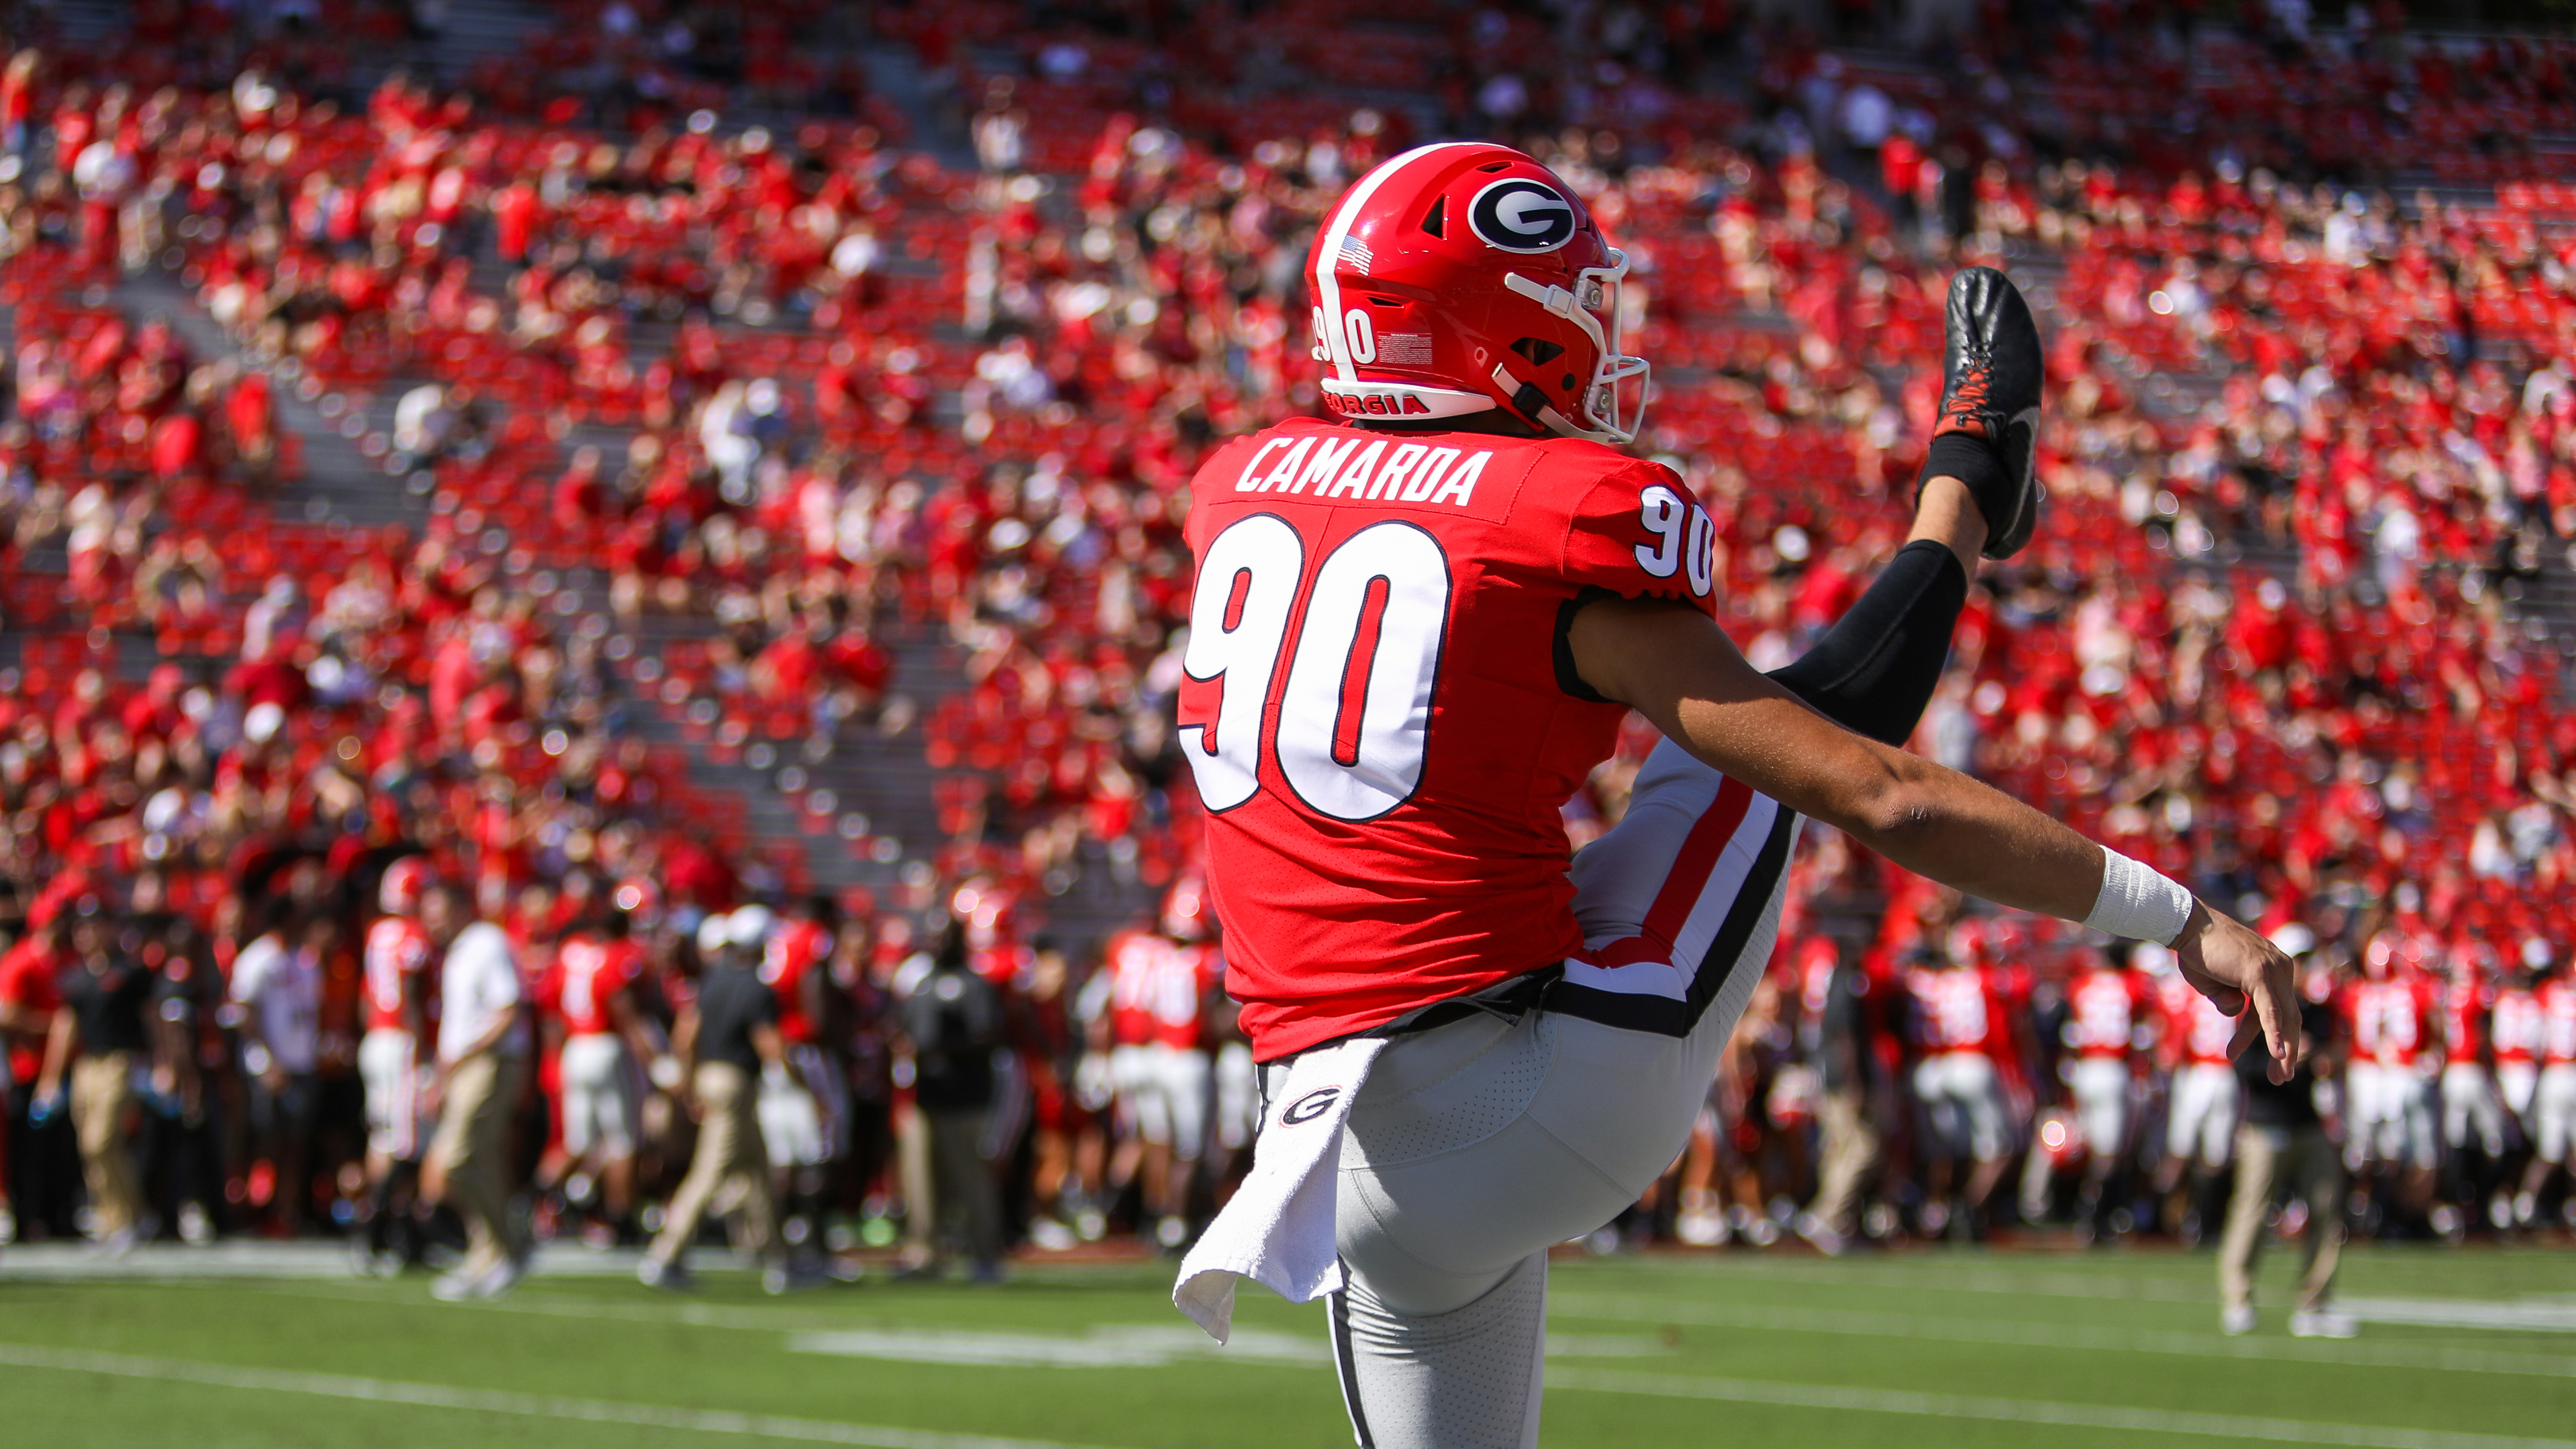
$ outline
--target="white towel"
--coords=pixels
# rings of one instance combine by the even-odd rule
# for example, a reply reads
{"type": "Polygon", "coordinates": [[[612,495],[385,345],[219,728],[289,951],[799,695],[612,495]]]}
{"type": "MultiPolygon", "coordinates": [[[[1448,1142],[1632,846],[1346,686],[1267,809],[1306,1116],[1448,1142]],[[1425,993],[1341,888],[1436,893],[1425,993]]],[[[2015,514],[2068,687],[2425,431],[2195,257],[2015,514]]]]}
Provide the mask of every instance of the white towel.
{"type": "Polygon", "coordinates": [[[1335,1242],[1335,1214],[1340,1144],[1348,1113],[1385,1039],[1363,1038],[1304,1053],[1295,1060],[1256,1141],[1254,1167],[1183,1261],[1173,1294],[1175,1306],[1221,1343],[1229,1337],[1237,1280],[1249,1277],[1293,1303],[1306,1303],[1343,1286],[1343,1277],[1335,1242]]]}

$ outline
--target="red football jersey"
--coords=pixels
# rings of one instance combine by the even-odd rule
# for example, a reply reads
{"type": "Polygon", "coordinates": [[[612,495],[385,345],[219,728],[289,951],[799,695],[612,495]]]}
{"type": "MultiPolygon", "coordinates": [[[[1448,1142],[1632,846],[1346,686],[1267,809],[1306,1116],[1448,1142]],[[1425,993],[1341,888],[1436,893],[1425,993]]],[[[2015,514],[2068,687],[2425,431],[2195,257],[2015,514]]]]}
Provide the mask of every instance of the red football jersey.
{"type": "Polygon", "coordinates": [[[2012,1057],[2009,1027],[2011,1005],[2000,973],[1991,968],[1973,966],[1944,969],[1919,968],[1907,971],[1905,983],[1915,1002],[1917,1038],[1926,1054],[1969,1052],[2002,1062],[2012,1057]]]}
{"type": "Polygon", "coordinates": [[[1195,476],[1188,536],[1199,563],[1179,709],[1180,734],[1207,811],[1211,890],[1227,941],[1227,984],[1260,1060],[1275,1059],[1581,953],[1560,807],[1611,750],[1626,709],[1590,696],[1558,664],[1560,619],[1585,591],[1670,597],[1711,608],[1714,525],[1671,470],[1586,441],[1453,433],[1393,434],[1301,419],[1229,442],[1195,476]]]}
{"type": "Polygon", "coordinates": [[[568,1036],[602,1035],[615,1029],[609,1014],[609,1003],[616,994],[640,978],[644,962],[641,947],[631,940],[604,940],[587,934],[564,939],[557,952],[555,990],[550,993],[568,1036]]]}
{"type": "Polygon", "coordinates": [[[1223,971],[1223,957],[1211,946],[1179,942],[1152,932],[1128,931],[1111,940],[1105,956],[1106,969],[1111,973],[1111,1018],[1113,1042],[1119,1046],[1157,1044],[1188,1048],[1200,1045],[1202,997],[1223,971]]]}
{"type": "Polygon", "coordinates": [[[2538,1060],[2544,1046],[2544,1023],[2538,997],[2530,988],[2508,985],[2497,993],[2490,1020],[2496,1061],[2500,1064],[2529,1064],[2538,1060]]]}
{"type": "MultiPolygon", "coordinates": [[[[407,982],[426,967],[430,954],[430,940],[417,919],[384,915],[371,925],[364,940],[362,970],[367,1030],[404,1030],[403,1001],[407,982]]],[[[424,1002],[424,1017],[433,1020],[424,1002]]]]}
{"type": "Polygon", "coordinates": [[[2455,975],[2440,988],[2447,1063],[2477,1063],[2483,1054],[2494,992],[2473,976],[2463,958],[2455,975]]]}
{"type": "Polygon", "coordinates": [[[2536,994],[2542,1025],[2542,1058],[2549,1066],[2576,1063],[2576,981],[2558,979],[2542,983],[2536,994]]]}
{"type": "Polygon", "coordinates": [[[2069,987],[2069,1014],[2064,1033],[2066,1044],[2082,1058],[2124,1058],[2130,1050],[2137,1017],[2145,998],[2145,981],[2132,972],[2097,967],[2080,972],[2069,987]]]}
{"type": "Polygon", "coordinates": [[[2231,1062],[2228,1052],[2237,1023],[2176,974],[2163,979],[2162,993],[2171,1035],[2182,1063],[2226,1066],[2231,1062]]]}
{"type": "Polygon", "coordinates": [[[816,921],[792,920],[781,923],[768,937],[760,970],[761,979],[771,987],[779,1005],[777,1027],[783,1040],[792,1043],[811,1043],[819,1029],[804,1009],[802,981],[829,953],[832,938],[816,921]]]}
{"type": "MultiPolygon", "coordinates": [[[[48,1013],[61,1007],[55,978],[64,960],[46,949],[40,937],[31,934],[0,954],[0,1003],[48,1013]]],[[[10,1070],[18,1081],[31,1081],[39,1074],[45,1046],[42,1033],[12,1036],[5,1061],[0,1059],[0,1069],[10,1070]]]]}
{"type": "Polygon", "coordinates": [[[2413,1066],[2427,1043],[2427,1026],[2433,1015],[2432,987],[2426,978],[2413,976],[2355,983],[2346,994],[2345,1008],[2357,1058],[2364,1058],[2384,1065],[2413,1066]]]}

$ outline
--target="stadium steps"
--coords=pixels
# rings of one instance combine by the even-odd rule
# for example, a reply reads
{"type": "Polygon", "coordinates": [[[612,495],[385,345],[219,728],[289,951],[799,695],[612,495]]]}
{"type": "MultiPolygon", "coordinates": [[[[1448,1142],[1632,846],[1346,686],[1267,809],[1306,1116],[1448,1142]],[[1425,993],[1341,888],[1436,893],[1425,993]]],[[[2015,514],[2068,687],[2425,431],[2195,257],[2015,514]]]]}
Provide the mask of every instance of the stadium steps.
{"type": "MultiPolygon", "coordinates": [[[[507,0],[444,0],[442,28],[425,39],[402,41],[388,51],[349,53],[343,74],[328,89],[340,92],[344,100],[362,100],[398,66],[434,73],[444,83],[461,83],[476,64],[522,53],[528,37],[551,24],[544,7],[507,0]]],[[[98,50],[131,24],[131,5],[120,0],[56,0],[49,8],[62,42],[77,50],[98,50]]]]}
{"type": "Polygon", "coordinates": [[[953,78],[942,85],[907,44],[879,41],[863,48],[860,55],[871,87],[904,113],[912,128],[908,146],[931,153],[946,170],[972,172],[978,167],[967,120],[971,103],[957,94],[953,78]]]}
{"type": "Polygon", "coordinates": [[[827,762],[810,762],[796,742],[755,741],[726,761],[665,711],[634,667],[676,640],[706,638],[713,630],[704,620],[656,618],[644,620],[632,635],[633,657],[616,663],[615,675],[626,696],[627,729],[652,743],[680,750],[697,788],[728,794],[741,801],[752,838],[765,844],[794,843],[811,884],[827,890],[862,884],[883,894],[896,883],[906,843],[928,840],[921,827],[934,822],[925,787],[917,809],[901,789],[918,769],[917,757],[908,771],[894,741],[879,749],[848,731],[827,762]],[[837,807],[817,821],[780,785],[779,774],[792,766],[810,773],[809,789],[832,789],[837,807]],[[867,840],[845,839],[839,829],[853,815],[864,818],[867,840]],[[865,852],[880,839],[889,843],[882,861],[865,852]]]}
{"type": "Polygon", "coordinates": [[[48,8],[61,41],[68,47],[84,51],[95,51],[130,23],[130,6],[115,0],[58,0],[48,8]]]}
{"type": "MultiPolygon", "coordinates": [[[[156,316],[167,320],[198,360],[229,358],[269,376],[279,429],[300,437],[305,455],[301,476],[287,480],[273,502],[281,520],[371,527],[400,522],[416,526],[427,518],[426,503],[388,476],[385,464],[366,450],[390,431],[390,400],[374,411],[362,406],[327,419],[319,406],[327,394],[315,387],[311,398],[304,395],[300,370],[291,362],[264,362],[238,347],[177,279],[157,270],[125,278],[109,290],[109,298],[135,323],[156,316]]],[[[354,395],[342,395],[342,404],[369,402],[354,395]]]]}
{"type": "MultiPolygon", "coordinates": [[[[917,727],[888,739],[865,725],[845,726],[828,759],[806,759],[800,741],[766,743],[772,755],[760,766],[752,744],[728,762],[669,719],[633,676],[633,661],[656,654],[670,640],[705,638],[714,627],[706,618],[651,618],[633,635],[634,655],[615,672],[632,730],[651,743],[678,748],[696,789],[738,798],[755,840],[797,843],[811,882],[826,889],[862,884],[889,900],[943,840],[917,727]],[[835,807],[818,822],[800,803],[815,789],[831,791],[835,807]],[[791,766],[805,770],[802,792],[783,789],[779,776],[791,766]],[[844,818],[865,820],[865,839],[853,841],[842,834],[844,818]]],[[[390,432],[393,402],[420,379],[391,379],[379,395],[341,395],[349,410],[335,421],[299,393],[293,369],[255,361],[233,342],[174,277],[155,272],[124,279],[103,296],[135,322],[164,317],[200,361],[229,358],[272,377],[280,430],[303,440],[305,469],[272,500],[280,520],[362,526],[426,521],[428,506],[363,449],[362,439],[390,432]],[[354,419],[358,437],[343,433],[354,419]]],[[[1054,931],[1078,941],[1124,926],[1136,900],[1121,885],[1096,843],[1089,843],[1085,868],[1047,913],[1054,931]]],[[[925,712],[965,685],[961,654],[926,628],[897,628],[880,641],[893,658],[895,685],[925,712]]],[[[128,682],[141,682],[163,658],[144,634],[122,632],[113,640],[115,673],[128,682]]],[[[594,570],[578,570],[565,582],[578,614],[604,611],[607,581],[594,570]]],[[[63,577],[68,567],[59,549],[37,551],[19,562],[27,574],[63,577]]],[[[596,442],[620,457],[632,430],[583,428],[568,443],[596,442]]],[[[0,619],[0,665],[20,663],[25,635],[0,619]]],[[[224,660],[181,658],[193,678],[220,676],[224,660]]]]}
{"type": "MultiPolygon", "coordinates": [[[[750,739],[729,750],[716,744],[703,726],[692,730],[656,698],[657,682],[642,676],[636,666],[676,642],[708,639],[714,626],[701,618],[648,617],[631,636],[633,653],[612,671],[626,699],[629,728],[652,743],[680,750],[698,787],[729,792],[742,801],[751,831],[760,840],[797,842],[808,877],[817,888],[867,887],[883,900],[917,907],[935,904],[918,895],[932,881],[928,859],[951,843],[940,822],[933,771],[924,760],[918,723],[889,738],[867,722],[846,722],[820,758],[805,740],[750,739]],[[828,809],[807,804],[818,791],[831,792],[828,809]]],[[[1063,892],[1036,902],[1046,930],[1071,945],[1085,946],[1128,924],[1152,896],[1121,876],[1098,841],[1083,842],[1079,868],[1063,892]]],[[[966,686],[963,651],[939,638],[936,625],[895,624],[878,638],[893,662],[894,689],[925,715],[966,686]]]]}
{"type": "MultiPolygon", "coordinates": [[[[802,741],[768,742],[767,764],[750,764],[761,742],[747,742],[727,760],[668,716],[653,694],[658,682],[637,679],[632,665],[675,640],[702,640],[715,632],[708,619],[653,616],[633,636],[634,654],[613,672],[630,699],[633,728],[649,741],[682,751],[694,783],[739,797],[755,833],[763,839],[797,841],[811,882],[824,889],[860,885],[880,893],[902,886],[905,869],[946,843],[917,724],[889,740],[865,724],[845,724],[826,759],[808,759],[802,741]],[[816,789],[832,792],[833,809],[818,815],[801,805],[816,789]],[[881,840],[892,842],[892,862],[867,853],[881,840]],[[802,783],[791,791],[780,779],[789,768],[802,771],[802,783]],[[857,838],[845,832],[844,821],[854,815],[864,821],[857,838]]],[[[1125,879],[1098,841],[1085,840],[1076,875],[1063,894],[1047,898],[1048,929],[1074,944],[1092,941],[1126,925],[1151,895],[1125,879]]],[[[939,638],[937,626],[895,624],[876,636],[894,664],[892,693],[907,696],[922,718],[966,685],[962,653],[939,638]]],[[[637,429],[582,422],[561,442],[566,455],[582,445],[598,446],[610,467],[620,466],[637,429]]],[[[473,261],[472,289],[483,296],[504,297],[514,272],[486,244],[473,261]]],[[[630,327],[630,346],[639,367],[667,352],[677,328],[668,322],[642,321],[630,327]]],[[[390,380],[371,405],[380,430],[390,431],[393,400],[419,379],[390,380]]],[[[605,595],[596,584],[578,585],[586,612],[605,608],[605,595]]],[[[955,392],[943,390],[934,407],[952,421],[959,410],[955,392]]],[[[798,325],[784,319],[767,330],[796,331],[798,325]]]]}
{"type": "Polygon", "coordinates": [[[429,44],[425,60],[436,68],[439,78],[451,84],[462,82],[477,64],[524,54],[529,40],[551,24],[546,8],[507,0],[444,0],[444,22],[429,44]]]}

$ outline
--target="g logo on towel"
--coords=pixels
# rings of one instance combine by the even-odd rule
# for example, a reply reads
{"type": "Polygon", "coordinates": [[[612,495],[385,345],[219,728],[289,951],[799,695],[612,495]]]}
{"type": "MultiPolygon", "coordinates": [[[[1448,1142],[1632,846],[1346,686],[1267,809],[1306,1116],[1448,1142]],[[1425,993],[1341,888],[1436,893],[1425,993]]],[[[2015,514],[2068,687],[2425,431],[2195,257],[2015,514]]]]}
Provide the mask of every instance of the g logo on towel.
{"type": "Polygon", "coordinates": [[[1288,1106],[1281,1115],[1280,1121],[1283,1126],[1298,1125],[1315,1119],[1327,1113],[1342,1089],[1338,1087],[1325,1087],[1309,1093],[1288,1106]]]}

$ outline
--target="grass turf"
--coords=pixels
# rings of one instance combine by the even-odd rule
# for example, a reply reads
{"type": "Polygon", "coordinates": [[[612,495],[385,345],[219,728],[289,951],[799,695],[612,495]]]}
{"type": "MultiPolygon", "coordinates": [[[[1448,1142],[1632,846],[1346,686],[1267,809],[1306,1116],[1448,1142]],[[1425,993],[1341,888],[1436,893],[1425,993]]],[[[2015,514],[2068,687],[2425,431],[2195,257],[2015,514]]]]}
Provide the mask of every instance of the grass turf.
{"type": "MultiPolygon", "coordinates": [[[[1116,1449],[1347,1445],[1319,1307],[1293,1308],[1256,1289],[1239,1299],[1244,1351],[1203,1351],[1167,1304],[1167,1268],[1031,1268],[1002,1288],[875,1282],[775,1301],[743,1274],[716,1274],[690,1299],[656,1296],[618,1278],[538,1277],[499,1305],[439,1305],[421,1281],[0,1282],[0,1440],[92,1446],[674,1446],[803,1441],[962,1449],[961,1435],[1116,1449]]],[[[2348,1344],[2289,1339],[2280,1306],[2287,1262],[2266,1263],[2263,1328],[2245,1340],[2217,1334],[2207,1255],[1923,1253],[1835,1262],[1783,1255],[1560,1260],[1553,1271],[1548,1446],[1736,1443],[2019,1446],[2316,1443],[2443,1449],[2576,1443],[2576,1334],[2374,1325],[2348,1344]]],[[[2341,1290],[2357,1296],[2576,1305],[2576,1253],[2367,1249],[2348,1254],[2341,1290]]]]}

